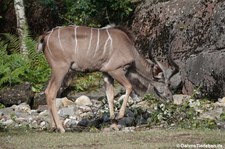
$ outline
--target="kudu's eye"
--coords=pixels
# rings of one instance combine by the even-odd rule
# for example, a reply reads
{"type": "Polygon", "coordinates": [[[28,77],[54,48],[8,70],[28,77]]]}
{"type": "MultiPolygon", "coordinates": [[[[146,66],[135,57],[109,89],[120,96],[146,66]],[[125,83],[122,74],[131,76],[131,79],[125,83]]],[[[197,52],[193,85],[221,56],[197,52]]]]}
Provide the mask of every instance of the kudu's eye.
{"type": "Polygon", "coordinates": [[[167,85],[169,87],[171,87],[171,82],[168,82],[167,85]]]}

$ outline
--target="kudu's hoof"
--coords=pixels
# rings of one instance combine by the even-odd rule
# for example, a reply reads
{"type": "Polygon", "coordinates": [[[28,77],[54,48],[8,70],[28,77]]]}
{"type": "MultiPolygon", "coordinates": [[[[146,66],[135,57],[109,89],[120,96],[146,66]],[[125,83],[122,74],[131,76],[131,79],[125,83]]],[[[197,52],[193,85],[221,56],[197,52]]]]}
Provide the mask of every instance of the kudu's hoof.
{"type": "Polygon", "coordinates": [[[110,129],[116,131],[117,131],[121,130],[121,126],[114,123],[112,125],[111,123],[110,129]]]}
{"type": "Polygon", "coordinates": [[[65,133],[65,129],[63,128],[59,128],[54,127],[50,128],[49,132],[56,132],[65,133]]]}
{"type": "Polygon", "coordinates": [[[65,133],[65,129],[60,129],[59,132],[61,133],[65,133]]]}

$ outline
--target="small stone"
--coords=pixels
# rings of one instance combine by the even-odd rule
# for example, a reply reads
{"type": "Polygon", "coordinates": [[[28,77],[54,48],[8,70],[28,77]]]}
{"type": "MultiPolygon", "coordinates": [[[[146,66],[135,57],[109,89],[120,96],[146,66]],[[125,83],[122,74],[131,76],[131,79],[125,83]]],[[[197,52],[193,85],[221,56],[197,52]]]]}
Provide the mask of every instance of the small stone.
{"type": "Polygon", "coordinates": [[[15,122],[18,123],[22,123],[28,120],[26,119],[28,118],[19,117],[17,118],[15,118],[15,122]]]}
{"type": "Polygon", "coordinates": [[[118,125],[123,126],[129,126],[127,127],[135,125],[135,118],[133,117],[126,117],[122,118],[122,119],[118,121],[118,125]]]}
{"type": "Polygon", "coordinates": [[[180,94],[178,95],[173,95],[173,103],[176,105],[181,105],[186,101],[191,98],[189,97],[191,96],[186,95],[182,95],[180,94]]]}
{"type": "Polygon", "coordinates": [[[125,127],[121,130],[124,132],[133,132],[135,129],[135,127],[125,127]]]}
{"type": "Polygon", "coordinates": [[[94,114],[91,112],[87,112],[80,114],[80,117],[83,118],[89,118],[93,117],[94,114]]]}
{"type": "Polygon", "coordinates": [[[14,106],[16,112],[25,112],[30,114],[31,113],[31,109],[29,105],[25,103],[21,103],[20,105],[16,106],[14,106]]]}
{"type": "Polygon", "coordinates": [[[200,118],[207,119],[215,120],[220,119],[220,116],[223,112],[223,108],[220,108],[218,107],[214,109],[203,113],[200,115],[200,118]]]}
{"type": "Polygon", "coordinates": [[[46,110],[48,110],[48,106],[46,105],[39,105],[37,109],[38,114],[39,113],[42,112],[46,110]]]}
{"type": "Polygon", "coordinates": [[[40,127],[44,127],[46,123],[47,122],[43,121],[40,123],[40,127]]]}
{"type": "Polygon", "coordinates": [[[90,98],[84,95],[80,96],[80,97],[76,99],[75,103],[80,106],[92,106],[92,102],[91,102],[90,98]]]}
{"type": "Polygon", "coordinates": [[[40,128],[43,130],[47,129],[48,127],[49,129],[49,125],[46,121],[42,121],[40,124],[40,128]]]}
{"type": "Polygon", "coordinates": [[[218,102],[215,103],[220,106],[225,107],[225,97],[221,98],[223,99],[218,99],[218,102]]]}
{"type": "MultiPolygon", "coordinates": [[[[130,96],[128,99],[127,106],[131,105],[135,102],[134,101],[130,96]]],[[[118,100],[118,102],[122,104],[123,100],[125,96],[126,95],[122,95],[118,100]]]]}
{"type": "Polygon", "coordinates": [[[38,115],[41,117],[49,116],[49,114],[48,110],[45,110],[38,115]]]}
{"type": "Polygon", "coordinates": [[[87,127],[89,123],[90,122],[86,119],[81,119],[83,120],[79,121],[77,125],[80,126],[82,126],[87,127]]]}
{"type": "Polygon", "coordinates": [[[62,102],[63,98],[56,98],[56,108],[58,109],[63,107],[63,103],[62,102]]]}
{"type": "Polygon", "coordinates": [[[93,110],[88,106],[80,106],[78,107],[80,111],[81,110],[83,112],[91,112],[93,110]]]}
{"type": "Polygon", "coordinates": [[[111,132],[111,129],[108,127],[107,127],[103,129],[103,132],[111,132]]]}
{"type": "Polygon", "coordinates": [[[119,131],[121,128],[121,126],[114,123],[114,125],[113,123],[110,127],[111,130],[119,131]]]}
{"type": "Polygon", "coordinates": [[[63,117],[67,117],[72,116],[75,114],[74,109],[74,107],[63,107],[65,108],[61,108],[58,112],[59,116],[63,117]]]}
{"type": "Polygon", "coordinates": [[[132,105],[132,108],[140,108],[144,110],[150,109],[149,108],[149,102],[146,100],[139,102],[136,104],[132,105]]]}
{"type": "Polygon", "coordinates": [[[75,104],[74,103],[74,102],[65,97],[62,99],[62,105],[63,107],[67,107],[75,104]]]}
{"type": "Polygon", "coordinates": [[[0,123],[4,126],[9,126],[15,122],[11,119],[8,120],[5,120],[7,121],[0,123]]]}
{"type": "Polygon", "coordinates": [[[29,124],[30,128],[34,128],[34,129],[38,128],[38,124],[36,120],[32,121],[30,125],[29,124]]]}
{"type": "Polygon", "coordinates": [[[66,128],[69,128],[78,124],[78,121],[74,119],[67,118],[66,120],[65,118],[64,125],[66,128]]]}

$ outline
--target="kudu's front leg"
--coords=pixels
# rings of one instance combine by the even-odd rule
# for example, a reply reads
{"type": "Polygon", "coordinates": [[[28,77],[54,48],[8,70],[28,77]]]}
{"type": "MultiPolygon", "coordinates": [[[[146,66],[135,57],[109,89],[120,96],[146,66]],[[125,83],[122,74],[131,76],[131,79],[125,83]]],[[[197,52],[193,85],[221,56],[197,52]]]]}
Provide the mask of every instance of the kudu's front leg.
{"type": "Polygon", "coordinates": [[[126,78],[125,74],[126,72],[121,68],[119,69],[118,69],[109,73],[109,74],[123,86],[124,86],[125,90],[126,90],[125,97],[124,97],[122,105],[120,109],[119,114],[117,118],[118,119],[120,119],[124,117],[127,104],[128,100],[129,97],[132,90],[132,86],[128,79],[126,78]]]}
{"type": "Polygon", "coordinates": [[[109,107],[110,117],[111,120],[115,119],[114,108],[114,90],[113,83],[114,81],[112,77],[107,74],[104,74],[104,78],[105,86],[106,94],[108,102],[109,107]]]}

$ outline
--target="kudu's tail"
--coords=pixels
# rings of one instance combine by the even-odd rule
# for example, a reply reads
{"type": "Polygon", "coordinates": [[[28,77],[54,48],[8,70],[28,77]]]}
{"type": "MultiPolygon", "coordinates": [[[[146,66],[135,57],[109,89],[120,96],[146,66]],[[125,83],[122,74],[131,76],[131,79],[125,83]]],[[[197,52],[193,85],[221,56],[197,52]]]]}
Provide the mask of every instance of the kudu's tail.
{"type": "Polygon", "coordinates": [[[45,43],[44,44],[44,40],[45,36],[43,35],[42,34],[39,38],[36,50],[37,50],[38,53],[43,51],[45,43]]]}

